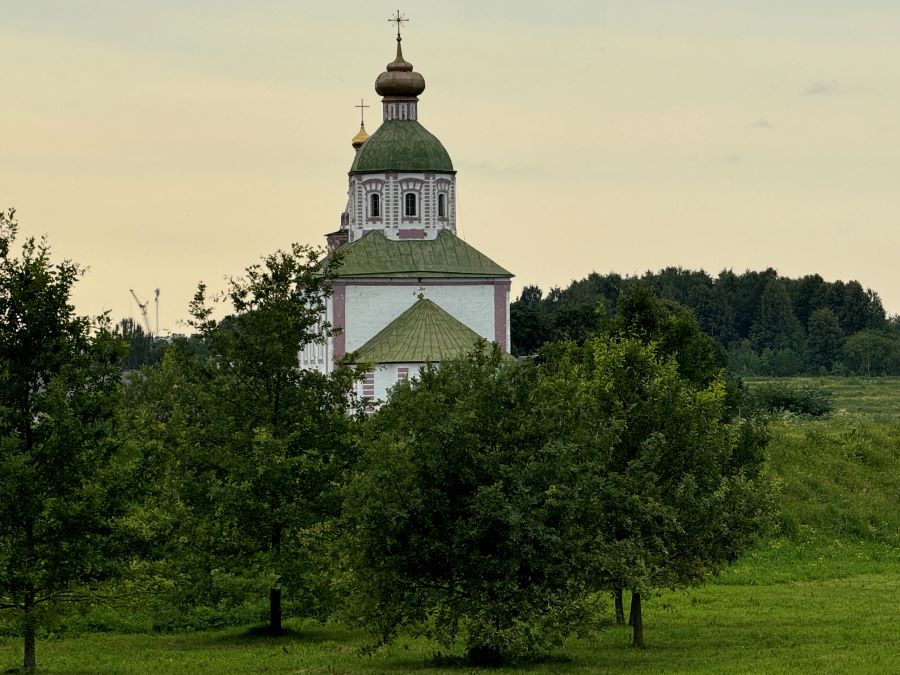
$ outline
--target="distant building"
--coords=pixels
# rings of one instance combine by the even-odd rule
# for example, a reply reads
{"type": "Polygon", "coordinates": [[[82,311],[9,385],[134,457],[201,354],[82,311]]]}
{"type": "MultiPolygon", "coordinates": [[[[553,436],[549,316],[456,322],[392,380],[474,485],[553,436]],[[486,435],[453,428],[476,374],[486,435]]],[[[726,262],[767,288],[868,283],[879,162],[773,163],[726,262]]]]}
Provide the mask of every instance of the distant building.
{"type": "Polygon", "coordinates": [[[359,394],[379,401],[397,381],[416,375],[424,364],[462,355],[481,337],[509,351],[510,342],[509,323],[510,281],[512,274],[456,236],[456,173],[446,148],[418,122],[418,96],[425,90],[425,80],[403,57],[398,30],[396,59],[376,78],[375,91],[383,97],[383,124],[369,137],[363,125],[352,143],[356,153],[349,172],[348,202],[338,230],[326,235],[329,251],[340,250],[344,259],[327,306],[327,321],[343,330],[324,345],[308,345],[300,354],[301,366],[330,372],[336,360],[353,351],[355,362],[375,364],[359,387],[359,394]]]}

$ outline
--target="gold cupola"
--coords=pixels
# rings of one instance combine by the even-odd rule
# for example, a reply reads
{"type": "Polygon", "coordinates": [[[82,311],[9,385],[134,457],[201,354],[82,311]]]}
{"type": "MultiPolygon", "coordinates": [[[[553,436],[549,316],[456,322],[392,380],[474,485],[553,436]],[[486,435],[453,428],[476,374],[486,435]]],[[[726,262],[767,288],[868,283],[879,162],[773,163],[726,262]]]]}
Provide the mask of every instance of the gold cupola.
{"type": "Polygon", "coordinates": [[[359,150],[368,138],[369,136],[364,127],[364,122],[361,122],[360,129],[358,133],[353,137],[352,142],[352,147],[357,151],[359,150]]]}

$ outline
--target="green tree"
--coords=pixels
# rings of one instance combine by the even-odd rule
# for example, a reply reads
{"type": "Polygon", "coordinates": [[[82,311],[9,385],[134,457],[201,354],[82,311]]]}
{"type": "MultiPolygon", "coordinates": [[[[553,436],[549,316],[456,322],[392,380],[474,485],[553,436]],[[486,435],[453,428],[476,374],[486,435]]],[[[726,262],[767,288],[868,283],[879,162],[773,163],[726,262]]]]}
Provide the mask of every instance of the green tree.
{"type": "Polygon", "coordinates": [[[806,347],[807,365],[815,372],[821,371],[829,372],[842,357],[842,351],[843,335],[838,318],[832,310],[826,307],[820,307],[812,312],[810,316],[806,347]]]}
{"type": "Polygon", "coordinates": [[[705,384],[695,384],[680,374],[677,360],[658,356],[654,342],[644,344],[635,339],[600,337],[551,355],[545,365],[544,387],[568,389],[570,382],[578,382],[579,391],[567,397],[578,414],[561,432],[564,439],[598,460],[593,525],[597,529],[588,554],[591,585],[598,590],[611,588],[632,590],[633,645],[644,646],[641,595],[659,589],[696,584],[738,556],[765,527],[772,504],[767,482],[759,476],[762,446],[757,430],[727,409],[725,383],[717,376],[705,384]],[[618,430],[609,448],[607,435],[610,428],[618,430]]]}
{"type": "Polygon", "coordinates": [[[537,370],[531,365],[518,366],[496,348],[480,347],[467,358],[423,369],[418,380],[398,385],[387,403],[367,423],[365,452],[347,495],[347,517],[356,602],[361,619],[387,641],[404,627],[415,626],[448,646],[461,634],[471,662],[487,664],[539,654],[562,639],[584,617],[585,538],[591,534],[595,517],[589,510],[601,471],[573,445],[559,442],[558,427],[573,415],[563,396],[572,386],[551,392],[550,400],[537,397],[537,370]]]}
{"type": "Polygon", "coordinates": [[[18,257],[12,251],[17,232],[13,210],[0,214],[0,496],[0,608],[15,611],[21,619],[24,638],[24,667],[29,673],[36,669],[35,632],[39,622],[49,616],[59,601],[76,599],[87,585],[116,573],[124,540],[116,520],[125,506],[121,480],[126,468],[117,456],[111,428],[119,381],[119,345],[111,336],[106,318],[91,319],[76,315],[70,301],[71,290],[83,271],[72,261],[52,262],[47,241],[25,240],[18,257]]]}
{"type": "Polygon", "coordinates": [[[126,343],[128,351],[121,364],[124,370],[134,370],[148,364],[157,363],[162,359],[165,342],[148,334],[131,318],[126,318],[119,321],[114,330],[114,335],[126,343]]]}
{"type": "Polygon", "coordinates": [[[703,332],[691,310],[674,302],[659,299],[647,284],[637,284],[630,287],[622,294],[615,313],[602,327],[603,333],[620,338],[634,338],[646,343],[654,342],[658,353],[664,357],[672,357],[678,362],[681,375],[698,385],[705,385],[722,374],[726,359],[724,352],[711,337],[703,332]]]}
{"type": "Polygon", "coordinates": [[[191,305],[192,322],[200,337],[205,358],[185,349],[177,351],[196,400],[173,465],[187,511],[182,534],[199,553],[197,570],[215,571],[221,584],[247,589],[268,588],[270,632],[282,633],[282,588],[307,601],[306,614],[318,610],[311,590],[323,565],[312,552],[329,535],[330,524],[339,509],[339,479],[352,460],[346,434],[351,423],[349,397],[355,372],[339,367],[331,375],[299,368],[298,353],[305,345],[322,342],[334,331],[322,319],[338,259],[320,263],[318,251],[295,244],[289,252],[279,251],[247,269],[244,276],[230,279],[228,291],[219,299],[232,313],[219,322],[213,316],[215,305],[207,300],[205,285],[200,285],[191,305]]]}
{"type": "Polygon", "coordinates": [[[523,290],[519,298],[511,304],[510,313],[511,334],[515,336],[513,343],[513,353],[520,355],[533,355],[546,340],[546,321],[541,303],[542,292],[537,286],[527,286],[523,290]]]}
{"type": "Polygon", "coordinates": [[[847,361],[847,365],[851,372],[867,375],[891,375],[900,374],[900,341],[896,333],[884,330],[867,329],[858,332],[848,337],[843,346],[847,361]]]}
{"type": "Polygon", "coordinates": [[[750,338],[756,348],[760,351],[767,347],[773,349],[792,349],[797,350],[802,339],[802,329],[793,312],[791,301],[784,284],[779,278],[769,280],[766,284],[760,300],[759,312],[751,330],[750,338]]]}

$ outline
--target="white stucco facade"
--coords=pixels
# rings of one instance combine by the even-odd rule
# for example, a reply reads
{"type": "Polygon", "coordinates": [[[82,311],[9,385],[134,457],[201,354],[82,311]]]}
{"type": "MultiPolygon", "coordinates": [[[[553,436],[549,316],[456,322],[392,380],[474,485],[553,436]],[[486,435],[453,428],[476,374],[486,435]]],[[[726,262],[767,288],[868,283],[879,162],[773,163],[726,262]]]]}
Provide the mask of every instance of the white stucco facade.
{"type": "Polygon", "coordinates": [[[451,173],[417,172],[385,172],[351,175],[349,181],[347,219],[350,241],[355,241],[371,230],[380,230],[390,239],[434,239],[440,229],[447,229],[456,234],[456,175],[451,173]],[[408,214],[407,203],[410,199],[414,200],[413,214],[408,214]]]}
{"type": "Polygon", "coordinates": [[[346,291],[345,347],[348,352],[356,350],[377,334],[390,321],[385,321],[386,317],[395,318],[411,307],[421,297],[431,299],[464,324],[489,341],[495,340],[494,286],[490,281],[474,282],[465,285],[426,283],[406,283],[399,282],[347,286],[346,291]]]}

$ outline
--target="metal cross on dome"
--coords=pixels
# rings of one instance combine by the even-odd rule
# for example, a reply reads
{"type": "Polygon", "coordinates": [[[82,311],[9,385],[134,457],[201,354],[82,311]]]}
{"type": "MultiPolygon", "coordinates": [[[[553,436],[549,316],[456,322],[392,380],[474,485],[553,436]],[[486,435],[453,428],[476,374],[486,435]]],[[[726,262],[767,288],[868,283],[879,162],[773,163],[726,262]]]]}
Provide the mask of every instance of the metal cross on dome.
{"type": "Polygon", "coordinates": [[[387,20],[397,24],[397,39],[400,40],[401,38],[401,24],[409,21],[406,17],[402,15],[399,9],[398,9],[395,16],[387,20]]]}
{"type": "Polygon", "coordinates": [[[361,124],[364,124],[364,112],[365,108],[367,108],[371,107],[371,106],[364,104],[364,100],[362,98],[359,105],[353,107],[355,107],[360,108],[361,116],[361,124]]]}

